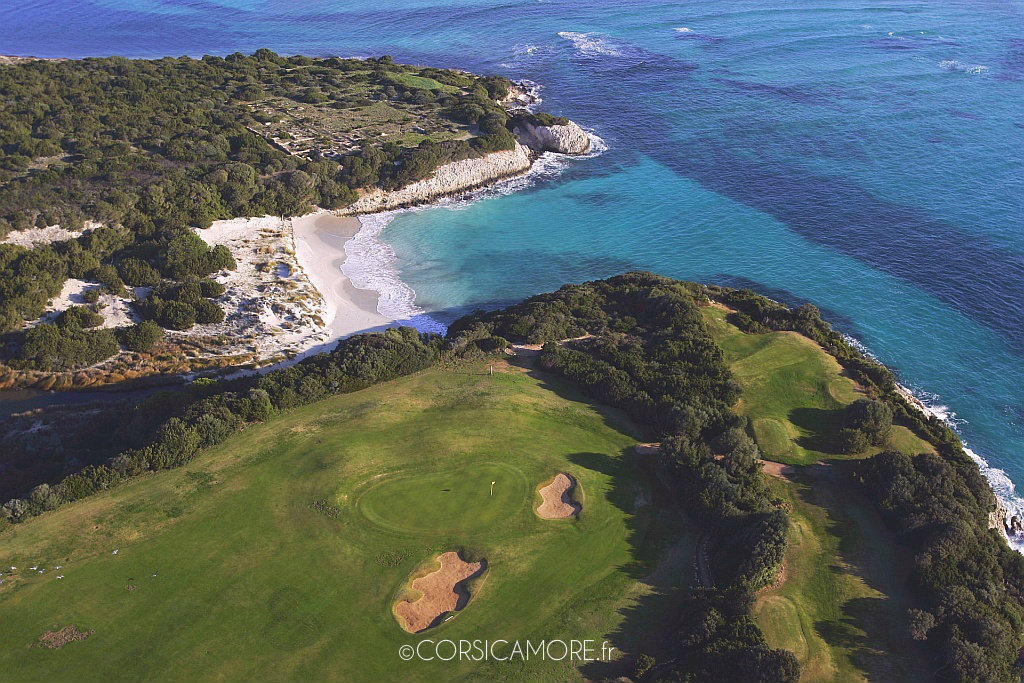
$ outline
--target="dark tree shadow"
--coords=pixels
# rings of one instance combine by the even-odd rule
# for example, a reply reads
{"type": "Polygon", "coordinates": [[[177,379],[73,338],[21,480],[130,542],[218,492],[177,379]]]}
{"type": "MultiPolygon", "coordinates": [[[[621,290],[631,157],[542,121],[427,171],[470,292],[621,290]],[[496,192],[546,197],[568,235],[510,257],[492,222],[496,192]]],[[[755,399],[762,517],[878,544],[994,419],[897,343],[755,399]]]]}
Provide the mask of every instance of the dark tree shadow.
{"type": "Polygon", "coordinates": [[[792,409],[788,415],[788,419],[796,426],[811,433],[794,439],[798,445],[804,448],[831,454],[841,454],[838,445],[832,435],[836,433],[842,424],[842,410],[801,407],[792,409]]]}
{"type": "Polygon", "coordinates": [[[606,496],[612,505],[624,512],[628,529],[627,540],[633,561],[619,569],[644,586],[640,596],[618,610],[623,618],[616,630],[607,635],[608,643],[625,655],[616,661],[592,661],[579,666],[580,671],[587,679],[598,680],[631,675],[636,654],[647,653],[660,662],[674,656],[680,612],[684,607],[692,581],[697,531],[681,507],[658,455],[637,455],[634,448],[626,448],[617,458],[595,453],[578,453],[570,456],[570,460],[579,467],[603,473],[611,479],[612,487],[606,496]]]}
{"type": "Polygon", "coordinates": [[[827,568],[832,573],[856,576],[882,596],[852,598],[841,604],[841,616],[831,620],[819,620],[814,625],[816,633],[831,646],[847,650],[852,664],[866,673],[869,680],[905,680],[915,672],[928,672],[927,657],[922,647],[905,634],[906,609],[913,606],[910,580],[912,561],[909,551],[901,546],[871,502],[857,487],[852,476],[852,461],[833,460],[827,465],[815,465],[793,468],[794,490],[801,500],[825,511],[827,532],[839,539],[837,551],[838,559],[827,568]]]}

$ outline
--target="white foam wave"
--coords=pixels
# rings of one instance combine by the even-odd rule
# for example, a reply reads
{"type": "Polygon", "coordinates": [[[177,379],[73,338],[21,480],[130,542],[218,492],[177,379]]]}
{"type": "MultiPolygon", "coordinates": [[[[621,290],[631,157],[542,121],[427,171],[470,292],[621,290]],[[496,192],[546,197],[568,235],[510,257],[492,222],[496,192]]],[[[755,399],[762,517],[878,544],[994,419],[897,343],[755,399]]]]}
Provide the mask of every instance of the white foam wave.
{"type": "Polygon", "coordinates": [[[983,65],[973,65],[964,63],[957,60],[943,60],[937,65],[944,70],[960,72],[973,75],[981,75],[988,71],[988,67],[983,65]]]}
{"type": "MultiPolygon", "coordinates": [[[[988,481],[995,494],[1006,509],[1009,517],[1017,516],[1024,520],[1024,499],[1016,491],[1014,483],[1003,470],[993,467],[982,457],[964,443],[964,452],[979,466],[979,470],[988,481]]],[[[938,396],[925,392],[911,390],[901,386],[904,391],[917,399],[921,407],[925,412],[938,418],[959,432],[958,427],[966,422],[947,406],[937,402],[938,396]]],[[[1024,555],[1024,534],[1011,534],[1004,528],[1009,545],[1024,555]]]]}
{"type": "Polygon", "coordinates": [[[596,33],[590,32],[579,32],[563,31],[558,33],[559,37],[569,40],[580,54],[591,57],[600,56],[623,57],[622,52],[609,42],[607,38],[596,33]]]}
{"type": "Polygon", "coordinates": [[[674,29],[675,32],[682,33],[692,33],[693,29],[683,26],[685,27],[679,27],[674,29]]]}
{"type": "Polygon", "coordinates": [[[511,47],[511,54],[508,61],[502,62],[501,66],[508,69],[518,69],[539,62],[545,61],[555,53],[554,47],[550,46],[531,44],[517,44],[511,47]]]}
{"type": "Polygon", "coordinates": [[[415,291],[401,279],[394,249],[379,237],[398,214],[440,208],[451,210],[464,210],[476,202],[491,197],[508,195],[531,186],[540,181],[555,178],[570,165],[572,159],[595,157],[607,150],[609,146],[595,133],[588,131],[591,142],[591,151],[586,155],[576,157],[546,152],[538,158],[527,173],[460,195],[442,198],[432,204],[360,216],[361,228],[344,246],[346,259],[340,268],[355,287],[379,292],[377,311],[386,317],[424,332],[445,333],[446,326],[417,305],[415,291]]]}

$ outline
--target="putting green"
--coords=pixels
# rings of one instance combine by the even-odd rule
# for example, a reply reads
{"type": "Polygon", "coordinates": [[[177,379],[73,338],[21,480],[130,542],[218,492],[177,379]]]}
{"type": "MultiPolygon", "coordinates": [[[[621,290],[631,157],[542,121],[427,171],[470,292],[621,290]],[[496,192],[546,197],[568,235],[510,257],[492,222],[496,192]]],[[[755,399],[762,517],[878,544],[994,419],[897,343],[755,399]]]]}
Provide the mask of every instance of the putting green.
{"type": "Polygon", "coordinates": [[[530,502],[531,488],[526,476],[518,469],[508,464],[485,462],[437,472],[405,472],[372,480],[357,498],[356,507],[371,522],[393,531],[429,532],[437,534],[456,534],[487,528],[522,511],[530,502]],[[492,495],[490,482],[495,482],[492,495]]]}

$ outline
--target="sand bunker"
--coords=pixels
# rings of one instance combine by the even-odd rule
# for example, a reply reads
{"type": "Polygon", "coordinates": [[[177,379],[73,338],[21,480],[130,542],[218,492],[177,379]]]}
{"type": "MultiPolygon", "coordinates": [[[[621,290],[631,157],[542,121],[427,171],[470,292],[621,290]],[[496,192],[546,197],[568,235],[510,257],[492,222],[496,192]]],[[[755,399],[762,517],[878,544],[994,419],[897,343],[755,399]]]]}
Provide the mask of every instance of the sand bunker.
{"type": "Polygon", "coordinates": [[[575,480],[570,476],[564,473],[559,473],[549,484],[539,489],[539,493],[544,501],[537,509],[537,513],[544,519],[562,519],[571,517],[579,512],[581,506],[572,499],[570,494],[575,485],[575,480]]]}
{"type": "Polygon", "coordinates": [[[417,600],[399,602],[395,607],[395,612],[404,629],[413,633],[420,632],[434,625],[442,615],[462,609],[468,601],[469,596],[467,591],[458,584],[478,574],[484,569],[485,562],[464,562],[457,552],[449,551],[437,557],[441,564],[440,569],[413,581],[412,588],[423,594],[417,600]]]}
{"type": "Polygon", "coordinates": [[[74,624],[63,628],[57,631],[49,631],[40,636],[39,640],[43,646],[52,649],[58,649],[72,642],[85,639],[93,633],[93,630],[85,631],[80,631],[74,624]]]}

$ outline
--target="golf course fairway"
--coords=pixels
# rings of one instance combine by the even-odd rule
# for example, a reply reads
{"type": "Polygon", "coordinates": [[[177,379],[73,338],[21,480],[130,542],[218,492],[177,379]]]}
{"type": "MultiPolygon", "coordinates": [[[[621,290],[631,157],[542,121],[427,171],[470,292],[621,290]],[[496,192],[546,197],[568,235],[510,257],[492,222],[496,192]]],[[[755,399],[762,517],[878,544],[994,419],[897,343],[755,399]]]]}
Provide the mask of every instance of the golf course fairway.
{"type": "MultiPolygon", "coordinates": [[[[678,591],[690,583],[695,532],[674,515],[652,513],[670,503],[649,458],[634,454],[633,446],[644,437],[615,412],[590,403],[558,380],[509,368],[493,374],[469,364],[429,371],[277,414],[204,452],[186,467],[152,474],[18,525],[0,538],[0,564],[19,569],[0,589],[0,680],[60,682],[80,679],[85,671],[93,680],[332,680],[336,681],[565,680],[583,677],[567,661],[402,661],[398,648],[424,639],[607,640],[621,652],[659,652],[678,591]],[[403,631],[392,612],[414,572],[451,550],[470,561],[486,560],[486,574],[466,582],[472,598],[450,620],[416,635],[403,631]],[[538,517],[536,488],[561,471],[572,474],[587,500],[576,519],[553,521],[538,517]],[[72,625],[89,636],[54,649],[41,646],[40,636],[72,625]]],[[[587,678],[620,673],[614,662],[583,665],[587,678]]]]}

